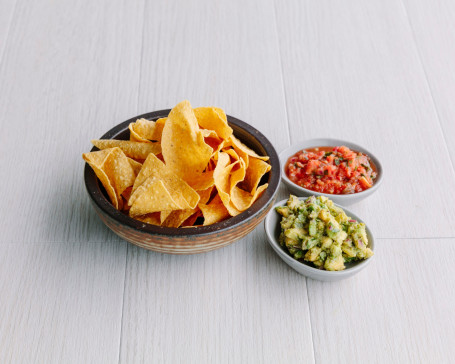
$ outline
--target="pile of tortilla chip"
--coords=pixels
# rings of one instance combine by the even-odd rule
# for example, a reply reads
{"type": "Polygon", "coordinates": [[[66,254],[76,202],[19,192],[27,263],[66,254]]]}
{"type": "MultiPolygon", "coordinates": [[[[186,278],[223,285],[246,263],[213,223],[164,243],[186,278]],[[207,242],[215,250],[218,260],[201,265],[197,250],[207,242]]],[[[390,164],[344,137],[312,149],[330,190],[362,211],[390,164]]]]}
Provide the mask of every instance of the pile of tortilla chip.
{"type": "Polygon", "coordinates": [[[130,140],[93,140],[92,143],[101,150],[83,154],[83,159],[91,166],[104,187],[114,207],[127,213],[133,218],[151,224],[169,227],[183,227],[209,225],[239,214],[249,208],[268,186],[268,184],[259,185],[261,178],[272,168],[267,162],[268,156],[260,156],[239,141],[234,135],[223,110],[215,107],[202,107],[193,109],[188,101],[183,101],[173,108],[167,118],[162,118],[155,121],[140,119],[129,125],[130,140]]]}

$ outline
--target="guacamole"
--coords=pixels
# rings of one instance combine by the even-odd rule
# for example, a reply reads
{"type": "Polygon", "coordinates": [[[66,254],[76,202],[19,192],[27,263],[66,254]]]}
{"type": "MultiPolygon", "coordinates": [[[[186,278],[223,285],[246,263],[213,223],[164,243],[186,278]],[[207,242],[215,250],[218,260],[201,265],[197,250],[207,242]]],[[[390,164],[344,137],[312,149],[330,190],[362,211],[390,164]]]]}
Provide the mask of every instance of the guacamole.
{"type": "Polygon", "coordinates": [[[282,215],[281,228],[279,239],[280,244],[286,247],[291,255],[296,259],[311,262],[318,268],[333,271],[345,270],[345,263],[370,258],[374,252],[368,247],[368,240],[364,223],[357,222],[346,215],[342,209],[334,205],[332,201],[322,196],[317,197],[312,196],[303,201],[291,195],[286,206],[277,207],[276,211],[282,215]]]}

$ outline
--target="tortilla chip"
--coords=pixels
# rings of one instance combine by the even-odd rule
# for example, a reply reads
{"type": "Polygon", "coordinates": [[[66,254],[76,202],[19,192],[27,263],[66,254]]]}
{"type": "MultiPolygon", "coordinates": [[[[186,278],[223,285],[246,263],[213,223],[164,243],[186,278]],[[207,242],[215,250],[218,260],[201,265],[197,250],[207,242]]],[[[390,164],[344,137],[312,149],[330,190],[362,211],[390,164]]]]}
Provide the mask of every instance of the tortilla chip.
{"type": "Polygon", "coordinates": [[[242,159],[240,159],[237,165],[239,167],[231,172],[230,183],[230,187],[229,191],[232,196],[232,191],[235,186],[244,180],[246,174],[246,170],[245,165],[242,159]]]}
{"type": "Polygon", "coordinates": [[[228,154],[220,151],[217,165],[215,169],[214,174],[215,185],[217,189],[219,195],[224,205],[232,217],[238,215],[241,211],[236,208],[230,201],[230,174],[232,170],[238,162],[229,165],[230,159],[228,154]]]}
{"type": "Polygon", "coordinates": [[[204,190],[197,191],[198,195],[199,193],[200,199],[199,204],[205,204],[209,201],[213,190],[213,186],[210,187],[204,190]]]}
{"type": "Polygon", "coordinates": [[[158,179],[162,180],[167,189],[170,193],[175,201],[184,209],[192,209],[196,207],[200,198],[196,191],[192,188],[183,180],[172,173],[163,162],[158,159],[154,154],[150,154],[144,163],[140,172],[136,178],[133,186],[132,193],[129,203],[130,206],[133,203],[136,196],[136,192],[140,186],[142,186],[150,177],[154,177],[158,179]]]}
{"type": "Polygon", "coordinates": [[[145,183],[141,186],[140,186],[136,192],[141,191],[138,195],[131,206],[129,213],[132,217],[143,215],[164,210],[174,210],[181,209],[181,206],[174,200],[162,181],[154,177],[150,177],[150,183],[145,183]]]}
{"type": "Polygon", "coordinates": [[[160,220],[158,211],[153,213],[148,214],[141,216],[136,216],[135,219],[149,224],[156,225],[160,226],[160,220]]]}
{"type": "Polygon", "coordinates": [[[260,156],[255,152],[251,149],[249,148],[241,142],[233,135],[231,137],[232,144],[236,150],[240,150],[246,154],[250,156],[255,157],[257,158],[265,161],[269,159],[269,157],[267,156],[260,156]]]}
{"type": "Polygon", "coordinates": [[[241,188],[249,192],[254,195],[256,191],[261,179],[265,174],[271,170],[271,165],[261,160],[250,156],[249,161],[249,165],[246,171],[245,177],[243,181],[239,186],[241,188]]]}
{"type": "Polygon", "coordinates": [[[172,212],[172,210],[165,210],[160,212],[160,224],[164,224],[163,223],[166,219],[172,212]]]}
{"type": "Polygon", "coordinates": [[[107,139],[103,140],[92,140],[92,144],[98,148],[102,150],[104,149],[117,147],[123,150],[126,156],[136,159],[146,159],[150,153],[157,154],[161,153],[161,147],[159,143],[146,143],[130,141],[107,139]]]}
{"type": "Polygon", "coordinates": [[[177,210],[171,212],[164,222],[163,221],[162,226],[171,227],[177,228],[181,226],[181,224],[191,216],[195,214],[198,210],[198,208],[193,209],[177,210]]]}
{"type": "Polygon", "coordinates": [[[220,143],[221,141],[217,133],[213,130],[204,129],[200,129],[201,132],[204,138],[209,138],[218,139],[220,143]]]}
{"type": "Polygon", "coordinates": [[[229,148],[222,149],[224,150],[222,151],[230,155],[231,159],[231,162],[234,163],[234,162],[239,160],[240,158],[238,154],[234,149],[229,147],[229,148]]]}
{"type": "Polygon", "coordinates": [[[216,160],[218,159],[218,155],[219,151],[220,151],[224,148],[225,142],[226,141],[221,141],[221,143],[216,146],[217,147],[212,149],[214,150],[211,157],[211,162],[212,160],[216,160]]]}
{"type": "Polygon", "coordinates": [[[208,205],[200,204],[198,205],[202,212],[204,219],[204,226],[219,222],[229,217],[230,215],[219,195],[217,195],[208,205]]]}
{"type": "Polygon", "coordinates": [[[201,127],[205,129],[214,130],[219,137],[226,140],[232,135],[233,131],[229,126],[226,120],[226,114],[221,115],[216,108],[210,107],[200,107],[194,109],[194,113],[196,117],[198,123],[201,127]]]}
{"type": "Polygon", "coordinates": [[[152,138],[155,128],[155,123],[154,121],[141,118],[134,122],[129,124],[130,136],[130,140],[138,141],[143,142],[149,142],[153,140],[152,138]]]}
{"type": "Polygon", "coordinates": [[[98,151],[94,152],[86,153],[82,155],[83,159],[89,164],[104,187],[113,205],[117,209],[121,209],[122,205],[119,201],[117,194],[109,178],[106,174],[101,167],[104,160],[108,153],[104,151],[98,151]]]}
{"type": "Polygon", "coordinates": [[[131,140],[143,142],[160,141],[162,132],[166,118],[158,119],[157,121],[149,120],[142,118],[134,122],[129,124],[130,136],[131,140]]]}
{"type": "Polygon", "coordinates": [[[197,209],[197,211],[181,224],[180,227],[194,227],[194,225],[197,219],[201,216],[202,216],[202,213],[200,209],[197,209]]]}
{"type": "Polygon", "coordinates": [[[251,195],[250,193],[243,190],[235,186],[231,192],[231,201],[236,208],[241,211],[245,211],[247,209],[259,198],[262,193],[268,186],[268,184],[264,184],[259,187],[256,191],[254,195],[251,195]]]}
{"type": "Polygon", "coordinates": [[[116,190],[117,195],[118,199],[125,189],[133,185],[136,178],[136,175],[133,168],[128,159],[124,153],[120,148],[112,148],[110,153],[107,156],[103,163],[102,167],[105,172],[108,176],[115,190],[116,190]]]}
{"type": "Polygon", "coordinates": [[[123,205],[123,201],[121,195],[125,189],[133,185],[136,175],[132,166],[129,160],[120,148],[110,148],[103,151],[88,153],[83,155],[83,157],[92,167],[105,188],[114,206],[118,209],[122,209],[123,205]],[[112,198],[112,188],[116,196],[116,198],[112,198]]]}
{"type": "Polygon", "coordinates": [[[133,169],[136,175],[138,175],[142,167],[142,163],[140,163],[131,158],[127,157],[129,162],[133,169]]]}
{"type": "Polygon", "coordinates": [[[212,169],[211,171],[207,171],[201,174],[197,175],[195,175],[195,180],[188,183],[193,189],[197,191],[202,190],[208,189],[210,187],[214,186],[215,182],[213,176],[214,171],[212,169]]]}
{"type": "Polygon", "coordinates": [[[206,168],[212,154],[213,150],[210,146],[205,143],[204,138],[199,128],[196,118],[189,102],[184,100],[172,109],[164,126],[161,143],[163,157],[168,168],[177,175],[191,185],[194,185],[198,178],[206,168]]]}

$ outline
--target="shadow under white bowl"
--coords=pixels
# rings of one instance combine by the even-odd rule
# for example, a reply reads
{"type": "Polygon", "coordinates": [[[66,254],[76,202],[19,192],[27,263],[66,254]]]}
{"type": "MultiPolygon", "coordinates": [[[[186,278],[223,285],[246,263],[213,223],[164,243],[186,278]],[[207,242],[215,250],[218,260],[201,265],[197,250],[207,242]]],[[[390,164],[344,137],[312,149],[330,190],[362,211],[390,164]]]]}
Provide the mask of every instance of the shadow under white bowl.
{"type": "Polygon", "coordinates": [[[325,138],[318,138],[295,143],[280,153],[279,155],[281,167],[281,176],[283,182],[294,195],[299,196],[309,196],[313,195],[318,196],[325,196],[329,198],[335,203],[342,205],[342,206],[354,204],[373,194],[379,187],[382,182],[383,176],[383,169],[380,162],[371,152],[356,144],[344,140],[325,138]],[[304,188],[299,186],[290,180],[286,173],[286,167],[288,159],[298,152],[304,149],[319,147],[332,147],[341,146],[344,145],[352,150],[368,155],[375,166],[377,171],[377,177],[372,187],[364,191],[352,194],[330,194],[322,193],[304,188]]]}
{"type": "MultiPolygon", "coordinates": [[[[264,222],[266,234],[270,245],[283,261],[299,273],[305,276],[316,280],[325,281],[339,281],[350,277],[358,273],[368,265],[374,257],[374,255],[366,260],[362,260],[345,264],[346,269],[341,271],[328,271],[319,269],[312,266],[312,263],[308,262],[301,262],[292,257],[288,252],[287,248],[280,245],[278,240],[281,230],[280,224],[282,216],[275,211],[276,207],[286,205],[287,200],[282,200],[274,205],[268,214],[264,222]]],[[[366,225],[366,229],[368,240],[368,246],[374,253],[374,238],[370,229],[366,225]]],[[[343,209],[348,216],[360,222],[363,222],[358,216],[339,205],[343,209]]],[[[306,200],[302,196],[299,200],[306,200]]]]}

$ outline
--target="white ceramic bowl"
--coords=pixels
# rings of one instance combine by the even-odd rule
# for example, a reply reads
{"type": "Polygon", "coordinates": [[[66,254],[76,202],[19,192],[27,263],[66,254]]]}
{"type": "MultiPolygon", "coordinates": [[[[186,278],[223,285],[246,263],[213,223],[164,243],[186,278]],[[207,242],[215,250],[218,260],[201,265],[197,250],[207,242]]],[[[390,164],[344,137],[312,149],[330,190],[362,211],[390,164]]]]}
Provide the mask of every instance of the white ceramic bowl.
{"type": "Polygon", "coordinates": [[[321,138],[298,142],[281,152],[279,156],[280,159],[282,180],[291,192],[297,196],[309,196],[313,195],[318,196],[325,196],[332,200],[333,202],[344,206],[356,203],[371,195],[378,189],[382,182],[383,176],[383,169],[380,162],[371,152],[360,146],[350,142],[337,139],[321,138]],[[339,194],[327,194],[314,191],[301,187],[296,184],[289,179],[285,170],[288,159],[301,150],[309,148],[329,146],[334,147],[343,145],[355,151],[360,152],[368,155],[376,167],[377,171],[377,177],[372,187],[364,191],[352,194],[347,194],[343,195],[339,194]]]}
{"type": "MultiPolygon", "coordinates": [[[[270,245],[283,261],[299,273],[313,279],[323,281],[339,281],[350,277],[356,274],[366,267],[371,261],[375,255],[367,259],[345,264],[346,269],[341,271],[331,271],[321,270],[312,266],[308,261],[303,263],[295,259],[288,253],[287,249],[279,244],[278,240],[281,230],[280,224],[282,216],[275,211],[276,207],[286,205],[287,200],[282,200],[274,205],[268,214],[264,222],[266,234],[270,245]]],[[[366,230],[368,239],[368,247],[374,251],[374,238],[368,226],[366,226],[366,230]]],[[[348,216],[360,222],[364,222],[361,219],[350,211],[338,205],[336,205],[342,208],[348,216]]],[[[301,200],[305,200],[307,198],[298,198],[301,200]]]]}

